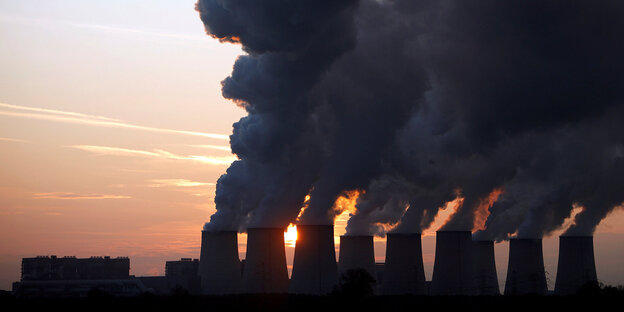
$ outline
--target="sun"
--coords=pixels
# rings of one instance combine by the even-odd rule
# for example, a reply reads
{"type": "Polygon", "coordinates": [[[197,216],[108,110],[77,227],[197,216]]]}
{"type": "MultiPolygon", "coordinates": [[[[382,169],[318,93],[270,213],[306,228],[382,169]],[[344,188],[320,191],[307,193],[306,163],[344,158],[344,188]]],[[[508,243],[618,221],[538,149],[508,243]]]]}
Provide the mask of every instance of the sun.
{"type": "Polygon", "coordinates": [[[289,247],[295,247],[296,242],[297,238],[297,226],[291,223],[287,228],[287,229],[284,233],[284,237],[285,245],[289,247]]]}

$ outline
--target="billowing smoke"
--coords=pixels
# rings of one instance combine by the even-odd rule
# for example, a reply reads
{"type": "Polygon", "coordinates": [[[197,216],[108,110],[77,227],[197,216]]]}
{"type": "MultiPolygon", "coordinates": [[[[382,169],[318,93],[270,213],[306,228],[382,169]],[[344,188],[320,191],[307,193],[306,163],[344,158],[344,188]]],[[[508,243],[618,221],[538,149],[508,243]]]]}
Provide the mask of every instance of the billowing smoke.
{"type": "Polygon", "coordinates": [[[393,144],[398,134],[422,103],[424,93],[429,87],[422,61],[417,52],[417,38],[402,38],[401,33],[418,33],[424,20],[406,18],[389,3],[373,1],[361,1],[355,20],[358,32],[356,48],[343,55],[333,66],[314,91],[319,108],[315,113],[318,118],[318,127],[323,134],[321,143],[325,146],[322,157],[323,161],[318,180],[314,183],[309,207],[303,213],[301,222],[308,224],[332,224],[336,214],[341,212],[331,210],[333,203],[344,191],[366,188],[371,180],[381,175],[385,171],[383,159],[394,152],[393,144]]]}
{"type": "Polygon", "coordinates": [[[400,221],[401,217],[409,205],[411,191],[409,181],[399,180],[391,176],[385,176],[371,182],[367,189],[368,192],[360,195],[357,200],[356,205],[357,213],[351,215],[346,228],[346,232],[351,235],[375,235],[382,236],[400,221]]]}
{"type": "Polygon", "coordinates": [[[247,54],[239,57],[234,65],[232,74],[223,81],[223,96],[234,101],[247,110],[248,115],[234,124],[230,141],[232,150],[239,158],[219,180],[215,200],[217,211],[204,228],[210,230],[237,229],[247,225],[258,227],[284,227],[295,218],[320,169],[319,155],[324,147],[319,144],[313,116],[318,105],[312,95],[312,90],[336,59],[355,45],[355,31],[353,16],[357,1],[311,1],[200,0],[196,6],[208,34],[222,41],[240,43],[247,54]]]}
{"type": "MultiPolygon", "coordinates": [[[[584,208],[566,234],[588,236],[609,212],[624,201],[622,166],[623,127],[621,121],[623,117],[624,94],[619,86],[624,82],[624,62],[619,56],[624,50],[624,23],[618,16],[624,12],[623,4],[603,3],[598,5],[576,2],[562,8],[547,2],[529,3],[443,1],[424,8],[416,8],[418,12],[426,11],[438,18],[419,31],[418,59],[424,59],[431,89],[425,95],[425,102],[398,138],[393,157],[382,160],[390,169],[380,176],[394,175],[394,180],[410,181],[410,206],[395,231],[420,232],[429,226],[441,207],[457,195],[463,198],[462,204],[442,229],[447,230],[472,230],[483,202],[497,189],[503,192],[489,209],[486,230],[476,233],[480,239],[505,239],[516,232],[519,237],[541,237],[560,227],[576,203],[584,208]]],[[[365,209],[355,213],[364,217],[352,218],[352,223],[377,224],[376,210],[385,211],[395,195],[385,189],[378,195],[373,188],[366,193],[375,203],[357,205],[365,209]]],[[[362,224],[352,224],[349,228],[363,228],[362,224]]],[[[403,9],[403,14],[415,14],[403,9]]],[[[413,33],[401,34],[409,38],[413,33]]]]}
{"type": "Polygon", "coordinates": [[[478,230],[478,238],[502,240],[513,234],[523,237],[541,237],[561,227],[575,205],[584,207],[566,234],[589,235],[606,215],[624,201],[624,76],[624,2],[571,2],[563,6],[547,1],[524,2],[443,0],[426,2],[405,0],[309,1],[200,0],[197,6],[209,34],[223,41],[240,43],[248,54],[238,58],[231,76],[223,80],[223,95],[246,109],[249,115],[235,123],[230,145],[239,158],[219,180],[215,200],[217,209],[206,229],[234,229],[246,226],[285,226],[296,219],[307,193],[312,197],[299,222],[307,224],[331,224],[339,211],[332,210],[336,198],[350,190],[363,190],[347,227],[348,233],[384,235],[386,231],[421,232],[430,227],[442,206],[459,197],[461,204],[442,230],[478,230]]]}
{"type": "MultiPolygon", "coordinates": [[[[456,50],[465,52],[455,62],[444,53],[436,53],[443,62],[439,77],[448,77],[452,85],[445,96],[457,95],[454,99],[463,102],[459,110],[473,153],[486,159],[487,167],[461,186],[466,198],[482,198],[496,186],[504,186],[506,203],[491,211],[490,220],[496,219],[498,212],[509,217],[510,209],[523,217],[516,227],[519,237],[540,237],[559,227],[570,214],[574,202],[586,207],[586,215],[578,214],[577,227],[584,223],[580,219],[595,219],[578,231],[590,235],[605,213],[624,200],[624,194],[615,190],[624,182],[617,175],[619,161],[614,151],[622,144],[621,126],[610,126],[616,114],[620,120],[624,94],[617,86],[624,81],[624,62],[617,55],[624,51],[624,44],[618,38],[624,34],[624,24],[619,16],[624,8],[621,4],[604,3],[596,6],[580,2],[562,8],[542,2],[522,4],[496,3],[483,4],[459,3],[451,19],[460,27],[447,32],[456,50]],[[596,185],[613,183],[608,189],[599,190],[596,185]],[[589,196],[601,203],[590,204],[589,196]]],[[[472,214],[475,208],[465,205],[447,225],[453,225],[458,219],[467,225],[463,218],[472,214]]],[[[488,224],[485,233],[495,233],[497,229],[488,224]]]]}

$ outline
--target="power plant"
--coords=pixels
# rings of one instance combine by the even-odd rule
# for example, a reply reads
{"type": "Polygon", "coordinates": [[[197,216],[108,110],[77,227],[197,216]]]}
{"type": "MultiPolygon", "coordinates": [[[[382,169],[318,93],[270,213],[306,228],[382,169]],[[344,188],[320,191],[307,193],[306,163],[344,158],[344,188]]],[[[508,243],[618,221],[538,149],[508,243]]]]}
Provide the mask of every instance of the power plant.
{"type": "Polygon", "coordinates": [[[594,257],[593,240],[593,236],[560,236],[559,253],[556,282],[554,292],[558,295],[567,295],[574,294],[584,285],[591,282],[597,282],[596,270],[594,257]]]}
{"type": "MultiPolygon", "coordinates": [[[[240,293],[285,293],[313,295],[325,295],[331,293],[339,283],[340,277],[349,270],[362,269],[369,273],[374,279],[378,279],[374,255],[373,236],[344,235],[340,237],[340,254],[337,264],[334,246],[334,227],[330,225],[298,225],[292,276],[289,281],[286,263],[283,228],[249,228],[245,266],[241,277],[237,246],[237,233],[233,231],[217,232],[203,231],[199,272],[203,294],[215,295],[240,293]]],[[[434,267],[432,281],[427,285],[424,272],[421,233],[387,233],[386,259],[383,269],[384,278],[377,286],[381,295],[500,295],[493,240],[473,240],[471,231],[437,231],[434,267]]],[[[548,294],[541,239],[511,238],[509,246],[509,260],[504,295],[548,294]]],[[[590,282],[597,282],[592,236],[561,236],[558,267],[554,293],[560,295],[574,294],[584,285],[590,282]]]]}
{"type": "Polygon", "coordinates": [[[242,278],[241,293],[287,293],[289,281],[286,261],[284,239],[284,228],[248,228],[247,249],[245,264],[242,278]]]}
{"type": "Polygon", "coordinates": [[[199,273],[201,280],[201,285],[202,293],[208,295],[217,295],[234,294],[239,292],[241,283],[241,275],[238,248],[237,231],[202,231],[199,273]]]}
{"type": "Polygon", "coordinates": [[[338,273],[334,243],[334,229],[332,225],[297,225],[297,239],[293,264],[292,274],[289,287],[289,292],[296,294],[322,295],[330,293],[337,284],[338,278],[338,273]]]}
{"type": "Polygon", "coordinates": [[[421,233],[387,233],[386,258],[384,270],[384,276],[381,287],[381,294],[386,295],[401,295],[406,294],[419,295],[423,295],[427,294],[422,254],[421,233]]]}
{"type": "Polygon", "coordinates": [[[522,295],[533,294],[546,295],[548,291],[545,274],[542,246],[542,239],[517,239],[510,239],[509,256],[508,268],[504,293],[506,295],[522,295]]]}
{"type": "MultiPolygon", "coordinates": [[[[375,263],[373,236],[355,235],[340,236],[340,255],[337,263],[334,244],[334,227],[330,225],[298,225],[292,273],[292,278],[288,277],[283,228],[248,228],[246,260],[239,261],[237,231],[202,231],[200,259],[183,258],[179,261],[167,261],[165,277],[139,277],[129,276],[129,258],[92,257],[83,260],[72,257],[39,257],[22,259],[22,281],[14,283],[14,291],[21,296],[51,296],[86,295],[85,289],[96,286],[104,290],[127,282],[133,290],[119,293],[125,295],[162,289],[165,293],[174,288],[181,288],[193,294],[213,295],[286,293],[308,295],[328,295],[340,286],[340,277],[350,270],[363,269],[378,282],[373,293],[384,295],[468,295],[491,296],[500,295],[493,240],[473,240],[471,231],[437,231],[432,282],[425,281],[421,233],[387,233],[385,263],[375,263]],[[82,287],[80,293],[73,291],[77,287],[82,287]],[[164,281],[166,285],[157,284],[164,281]]],[[[509,258],[504,295],[548,295],[541,238],[512,238],[509,242],[509,258]]],[[[559,236],[560,243],[554,295],[575,295],[585,284],[598,282],[594,257],[593,236],[559,236]]]]}
{"type": "Polygon", "coordinates": [[[357,236],[353,235],[353,236],[344,235],[340,237],[340,247],[338,269],[339,277],[344,275],[349,270],[362,269],[369,273],[373,279],[377,280],[377,276],[375,262],[374,253],[373,236],[357,236]]]}
{"type": "Polygon", "coordinates": [[[474,241],[473,249],[475,272],[475,283],[477,291],[477,295],[499,295],[500,293],[495,262],[494,243],[493,241],[477,240],[479,241],[474,241]]]}
{"type": "Polygon", "coordinates": [[[436,236],[436,247],[433,273],[430,290],[430,295],[473,295],[477,294],[474,276],[473,253],[473,248],[472,235],[470,231],[437,231],[436,236]]]}

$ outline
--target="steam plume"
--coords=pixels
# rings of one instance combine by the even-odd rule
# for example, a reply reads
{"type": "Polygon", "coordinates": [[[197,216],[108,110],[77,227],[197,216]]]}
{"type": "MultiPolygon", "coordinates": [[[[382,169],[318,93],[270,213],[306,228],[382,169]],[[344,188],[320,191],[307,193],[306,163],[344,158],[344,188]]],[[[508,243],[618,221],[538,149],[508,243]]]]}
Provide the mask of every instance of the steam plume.
{"type": "Polygon", "coordinates": [[[216,211],[206,229],[238,229],[250,224],[256,227],[284,227],[295,220],[306,195],[312,196],[299,221],[304,224],[331,224],[338,211],[332,210],[336,198],[350,190],[363,190],[348,226],[348,233],[383,235],[386,231],[421,232],[431,225],[441,206],[459,196],[464,200],[443,230],[476,230],[481,239],[506,239],[515,232],[520,237],[541,237],[562,226],[575,204],[584,207],[567,233],[571,235],[590,235],[605,216],[624,201],[624,123],[624,58],[624,2],[569,2],[563,7],[551,1],[538,2],[365,0],[357,1],[306,1],[200,0],[197,7],[208,34],[222,41],[240,43],[248,54],[238,57],[231,75],[223,81],[223,95],[247,110],[248,115],[236,123],[230,138],[232,150],[239,158],[217,182],[216,211]]]}

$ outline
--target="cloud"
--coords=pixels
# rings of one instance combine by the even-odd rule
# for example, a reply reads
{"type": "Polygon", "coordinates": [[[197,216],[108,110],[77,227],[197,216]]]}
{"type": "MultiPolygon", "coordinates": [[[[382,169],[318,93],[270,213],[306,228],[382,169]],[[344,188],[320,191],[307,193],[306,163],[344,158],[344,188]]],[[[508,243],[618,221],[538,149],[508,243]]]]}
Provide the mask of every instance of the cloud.
{"type": "Polygon", "coordinates": [[[70,21],[38,18],[33,18],[18,16],[0,15],[0,22],[27,23],[27,24],[36,23],[46,25],[52,25],[52,24],[72,27],[76,28],[89,29],[106,32],[111,32],[122,33],[141,36],[147,36],[181,40],[196,41],[201,41],[206,42],[205,37],[200,35],[194,35],[178,33],[169,33],[146,30],[134,28],[121,27],[105,25],[78,23],[70,21]]]}
{"type": "Polygon", "coordinates": [[[106,117],[86,114],[74,112],[70,112],[52,109],[39,108],[35,107],[14,105],[0,102],[0,107],[17,110],[29,111],[41,113],[60,115],[82,118],[109,121],[120,121],[122,120],[106,117]]]}
{"type": "Polygon", "coordinates": [[[0,103],[0,107],[9,108],[15,110],[28,111],[30,112],[18,112],[14,111],[0,110],[0,115],[25,118],[86,125],[102,127],[127,129],[152,132],[185,135],[203,137],[220,140],[229,140],[229,136],[222,134],[208,133],[193,131],[179,130],[144,126],[127,123],[123,121],[106,117],[90,115],[80,113],[63,111],[30,107],[13,105],[4,103],[0,103]]]}
{"type": "Polygon", "coordinates": [[[131,196],[121,195],[99,194],[80,194],[69,192],[51,192],[49,193],[35,193],[34,196],[35,199],[49,199],[72,200],[79,200],[86,199],[84,200],[103,199],[127,199],[132,198],[131,196]]]}
{"type": "Polygon", "coordinates": [[[90,152],[101,155],[126,156],[130,156],[154,158],[177,160],[186,160],[202,162],[202,163],[214,165],[229,165],[236,160],[236,156],[223,156],[219,157],[213,156],[187,155],[180,155],[159,149],[155,149],[151,151],[131,149],[115,147],[87,145],[73,145],[68,147],[90,152]]]}
{"type": "Polygon", "coordinates": [[[202,182],[193,181],[185,179],[153,179],[149,181],[153,183],[148,186],[153,187],[163,187],[167,186],[184,187],[188,187],[209,186],[213,186],[216,184],[212,183],[202,182]]]}
{"type": "Polygon", "coordinates": [[[223,151],[231,152],[231,150],[230,146],[212,145],[189,145],[192,147],[202,148],[218,150],[223,151]]]}
{"type": "Polygon", "coordinates": [[[0,136],[0,141],[10,142],[14,142],[27,143],[28,141],[20,139],[9,138],[1,137],[0,136]]]}

